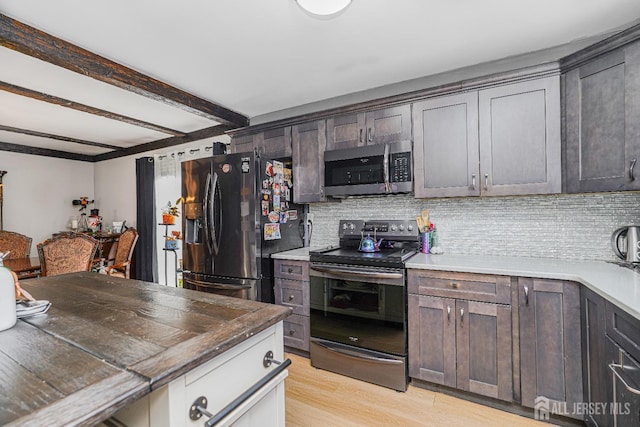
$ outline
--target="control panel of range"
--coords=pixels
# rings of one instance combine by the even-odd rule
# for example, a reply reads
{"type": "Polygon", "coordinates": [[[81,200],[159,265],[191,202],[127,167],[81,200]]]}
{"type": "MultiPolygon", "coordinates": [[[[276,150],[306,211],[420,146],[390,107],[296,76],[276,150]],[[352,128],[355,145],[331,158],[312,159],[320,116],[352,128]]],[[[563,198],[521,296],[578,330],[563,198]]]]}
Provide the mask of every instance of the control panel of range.
{"type": "Polygon", "coordinates": [[[395,240],[416,240],[419,234],[416,220],[340,220],[339,225],[339,238],[360,238],[364,235],[368,234],[395,240]]]}

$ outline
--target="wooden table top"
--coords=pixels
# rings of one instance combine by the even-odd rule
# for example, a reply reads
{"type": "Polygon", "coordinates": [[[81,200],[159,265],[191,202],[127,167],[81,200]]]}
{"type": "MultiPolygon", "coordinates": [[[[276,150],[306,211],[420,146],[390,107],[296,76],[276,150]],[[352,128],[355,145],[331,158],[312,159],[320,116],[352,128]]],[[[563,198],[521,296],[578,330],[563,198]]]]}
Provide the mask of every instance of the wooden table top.
{"type": "Polygon", "coordinates": [[[92,425],[107,418],[118,410],[288,316],[291,309],[279,306],[86,272],[27,280],[21,285],[36,298],[48,300],[53,303],[47,314],[21,320],[11,329],[0,332],[0,371],[8,373],[0,376],[0,424],[63,425],[69,423],[80,425],[92,425]]]}
{"type": "Polygon", "coordinates": [[[24,258],[4,259],[4,266],[17,273],[38,270],[40,267],[40,262],[38,257],[32,257],[28,258],[24,258]]]}

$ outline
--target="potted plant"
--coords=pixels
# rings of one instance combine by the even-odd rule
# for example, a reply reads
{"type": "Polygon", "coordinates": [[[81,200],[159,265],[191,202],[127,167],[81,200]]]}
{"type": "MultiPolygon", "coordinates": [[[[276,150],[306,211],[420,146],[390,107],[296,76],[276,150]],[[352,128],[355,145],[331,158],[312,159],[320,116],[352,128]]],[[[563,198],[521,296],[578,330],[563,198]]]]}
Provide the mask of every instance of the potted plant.
{"type": "Polygon", "coordinates": [[[166,206],[162,208],[162,224],[169,225],[174,224],[175,218],[179,216],[179,212],[178,205],[181,202],[182,198],[179,198],[173,206],[169,200],[166,206]]]}

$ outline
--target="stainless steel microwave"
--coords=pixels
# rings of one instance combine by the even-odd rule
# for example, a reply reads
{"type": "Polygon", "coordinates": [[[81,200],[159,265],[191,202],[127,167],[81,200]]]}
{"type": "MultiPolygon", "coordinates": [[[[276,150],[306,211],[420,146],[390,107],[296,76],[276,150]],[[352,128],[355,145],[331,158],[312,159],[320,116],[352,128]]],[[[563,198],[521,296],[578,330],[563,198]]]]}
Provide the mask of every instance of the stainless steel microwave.
{"type": "Polygon", "coordinates": [[[325,196],[344,197],[352,195],[361,195],[402,193],[411,192],[413,188],[412,157],[412,141],[403,141],[399,142],[326,151],[324,155],[325,174],[324,178],[325,196]]]}

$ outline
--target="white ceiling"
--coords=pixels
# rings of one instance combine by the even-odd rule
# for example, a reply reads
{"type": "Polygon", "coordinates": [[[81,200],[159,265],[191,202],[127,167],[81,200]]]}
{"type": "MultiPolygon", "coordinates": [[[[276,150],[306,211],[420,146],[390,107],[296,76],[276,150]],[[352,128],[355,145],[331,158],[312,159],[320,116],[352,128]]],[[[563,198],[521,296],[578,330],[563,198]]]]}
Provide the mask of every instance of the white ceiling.
{"type": "MultiPolygon", "coordinates": [[[[497,0],[354,0],[345,12],[330,20],[318,20],[303,12],[293,0],[193,0],[182,2],[162,0],[115,0],[100,2],[81,0],[0,0],[0,13],[169,84],[251,118],[334,97],[558,45],[610,31],[640,19],[640,0],[539,0],[533,1],[497,0]]],[[[213,126],[216,122],[108,85],[4,48],[0,48],[0,80],[185,132],[213,126]]],[[[164,133],[82,113],[0,91],[0,125],[15,127],[124,147],[169,137],[164,133]]],[[[92,155],[111,151],[107,149],[0,131],[0,142],[30,145],[92,155]]]]}

